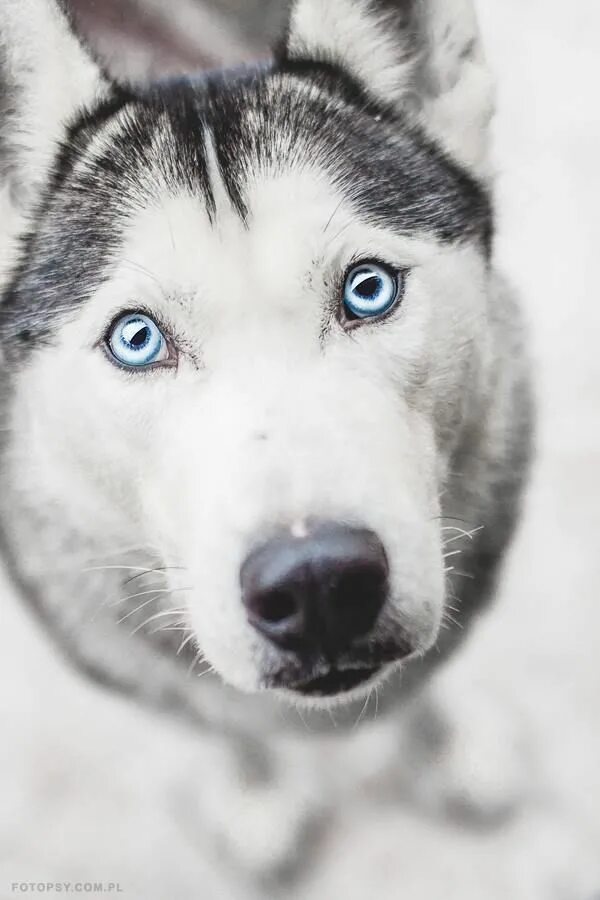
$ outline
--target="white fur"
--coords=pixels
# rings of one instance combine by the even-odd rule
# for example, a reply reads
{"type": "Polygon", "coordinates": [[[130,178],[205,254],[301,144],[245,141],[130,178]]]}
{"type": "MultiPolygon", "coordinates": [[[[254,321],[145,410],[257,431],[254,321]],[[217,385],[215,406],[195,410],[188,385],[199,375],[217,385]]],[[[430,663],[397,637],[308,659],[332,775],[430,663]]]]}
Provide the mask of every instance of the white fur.
{"type": "Polygon", "coordinates": [[[489,175],[489,125],[494,109],[495,94],[493,80],[487,66],[482,46],[473,0],[428,0],[427,28],[428,32],[429,71],[432,79],[432,93],[423,98],[423,119],[426,129],[469,169],[485,176],[489,175]]]}
{"type": "Polygon", "coordinates": [[[415,5],[417,10],[409,26],[403,29],[399,13],[382,12],[372,0],[299,0],[293,7],[290,28],[289,47],[292,57],[308,57],[341,64],[376,99],[416,114],[427,132],[442,144],[460,162],[485,177],[489,174],[488,145],[488,128],[493,109],[493,85],[484,59],[476,17],[472,0],[427,0],[415,5]]]}
{"type": "Polygon", "coordinates": [[[366,0],[300,0],[293,6],[291,19],[289,48],[292,55],[344,64],[355,77],[379,99],[387,102],[391,99],[397,101],[410,86],[411,61],[409,57],[410,47],[398,38],[383,15],[375,13],[372,3],[366,0]]]}
{"type": "Polygon", "coordinates": [[[20,472],[27,465],[26,490],[69,496],[74,525],[89,525],[89,509],[95,509],[99,544],[105,531],[160,547],[165,560],[186,566],[193,589],[186,612],[208,659],[226,679],[244,690],[257,685],[271,651],[246,623],[238,583],[239,566],[257,540],[315,517],[365,525],[380,533],[390,556],[395,612],[423,651],[430,647],[439,626],[444,598],[438,491],[446,463],[436,450],[430,415],[435,391],[454,391],[466,331],[474,336],[482,327],[483,264],[475,250],[442,249],[433,242],[398,237],[357,222],[319,170],[306,168],[284,174],[256,175],[250,194],[250,227],[246,229],[215,181],[218,214],[213,228],[196,198],[165,192],[132,220],[112,277],[63,330],[58,348],[40,351],[21,385],[20,421],[14,425],[21,444],[20,472]],[[336,326],[320,347],[325,277],[344,269],[352,257],[376,253],[412,269],[405,301],[396,320],[355,333],[352,340],[336,326]],[[133,300],[163,321],[181,350],[179,369],[132,377],[115,368],[98,345],[109,322],[133,300]],[[323,239],[335,209],[337,239],[323,239]]]}
{"type": "MultiPolygon", "coordinates": [[[[443,611],[444,571],[439,515],[450,449],[446,444],[465,376],[465,347],[469,347],[469,379],[481,378],[475,346],[485,355],[487,271],[480,251],[472,246],[442,246],[433,239],[402,237],[360,222],[324,170],[280,151],[290,135],[278,133],[273,164],[247,173],[248,226],[232,208],[206,134],[216,215],[212,224],[198,197],[173,193],[151,167],[169,147],[166,127],[148,153],[153,200],[140,196],[123,214],[124,248],[92,301],[72,311],[56,345],[38,349],[17,381],[13,423],[12,481],[32,506],[63,509],[74,531],[88,534],[99,554],[118,543],[157,547],[166,564],[183,564],[191,581],[182,618],[192,628],[207,657],[225,679],[243,689],[256,689],[276,652],[249,627],[241,605],[239,566],[254,544],[279,528],[299,531],[311,517],[370,527],[382,537],[391,564],[392,614],[424,653],[436,639],[443,611]],[[336,321],[332,288],[353,259],[382,258],[410,271],[404,304],[383,327],[365,326],[347,335],[336,321]],[[179,350],[179,368],[127,375],[112,364],[102,346],[110,321],[133,305],[155,314],[179,350]]],[[[70,115],[103,92],[103,83],[52,4],[39,0],[0,0],[9,67],[28,98],[19,120],[22,174],[29,186],[44,177],[70,115]]],[[[299,0],[292,18],[291,49],[329,59],[345,55],[351,69],[381,99],[402,99],[408,76],[404,39],[365,2],[299,0]]],[[[441,32],[428,59],[436,76],[421,99],[428,127],[445,130],[442,111],[469,105],[460,54],[471,31],[444,29],[460,6],[452,2],[443,14],[433,2],[424,8],[441,32]]],[[[123,125],[124,111],[92,146],[83,167],[123,125]]],[[[455,136],[460,124],[447,118],[455,136]]]]}
{"type": "Polygon", "coordinates": [[[96,65],[78,43],[57,6],[47,0],[1,0],[0,5],[0,49],[4,64],[19,93],[18,100],[19,105],[18,126],[8,141],[18,149],[19,181],[30,190],[44,180],[57,149],[58,142],[63,139],[65,126],[77,110],[93,103],[106,87],[96,65]]]}

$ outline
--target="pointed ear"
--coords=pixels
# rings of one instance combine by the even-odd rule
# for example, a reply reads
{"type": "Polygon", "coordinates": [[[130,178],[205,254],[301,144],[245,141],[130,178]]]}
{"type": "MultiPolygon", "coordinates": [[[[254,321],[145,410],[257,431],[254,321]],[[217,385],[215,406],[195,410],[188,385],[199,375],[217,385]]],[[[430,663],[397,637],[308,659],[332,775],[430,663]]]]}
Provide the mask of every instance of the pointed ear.
{"type": "Polygon", "coordinates": [[[429,134],[460,162],[484,177],[487,171],[487,138],[493,107],[493,87],[484,59],[472,0],[293,0],[283,54],[290,60],[308,60],[333,64],[345,70],[375,101],[416,116],[429,134]]]}
{"type": "Polygon", "coordinates": [[[91,105],[108,90],[108,82],[92,58],[76,38],[62,0],[0,0],[0,178],[5,188],[7,182],[20,199],[30,202],[45,179],[70,122],[78,112],[91,105]]]}

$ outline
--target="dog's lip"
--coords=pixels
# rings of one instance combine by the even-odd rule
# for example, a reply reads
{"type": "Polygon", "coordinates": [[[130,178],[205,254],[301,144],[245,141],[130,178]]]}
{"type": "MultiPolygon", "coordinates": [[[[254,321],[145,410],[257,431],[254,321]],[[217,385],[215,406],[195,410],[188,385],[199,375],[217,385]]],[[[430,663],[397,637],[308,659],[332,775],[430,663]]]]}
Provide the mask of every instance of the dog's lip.
{"type": "Polygon", "coordinates": [[[370,680],[381,670],[382,666],[376,665],[374,666],[351,667],[342,669],[332,667],[322,674],[305,681],[296,682],[286,685],[287,689],[307,697],[330,697],[348,693],[370,680]]]}
{"type": "Polygon", "coordinates": [[[262,684],[264,690],[279,690],[310,698],[343,696],[362,686],[384,672],[405,662],[415,654],[415,648],[412,642],[396,637],[385,641],[380,641],[377,645],[345,653],[336,658],[333,654],[312,660],[291,659],[267,675],[262,684]]]}

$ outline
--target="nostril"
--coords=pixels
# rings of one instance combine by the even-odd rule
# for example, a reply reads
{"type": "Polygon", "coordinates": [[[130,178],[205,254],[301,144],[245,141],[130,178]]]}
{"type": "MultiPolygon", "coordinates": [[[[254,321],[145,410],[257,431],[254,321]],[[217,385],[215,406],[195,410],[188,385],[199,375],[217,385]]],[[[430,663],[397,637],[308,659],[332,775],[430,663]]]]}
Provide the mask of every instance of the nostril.
{"type": "Polygon", "coordinates": [[[297,601],[291,592],[282,589],[270,592],[257,597],[252,604],[252,611],[263,621],[270,624],[279,624],[287,620],[291,619],[298,614],[299,610],[297,601]]]}
{"type": "Polygon", "coordinates": [[[338,576],[335,591],[336,596],[345,599],[345,605],[352,605],[356,603],[362,603],[364,599],[374,595],[378,595],[385,589],[387,581],[387,571],[376,566],[366,567],[357,566],[356,568],[347,568],[338,576]]]}
{"type": "Polygon", "coordinates": [[[293,591],[284,587],[275,587],[269,590],[254,591],[244,597],[249,623],[271,641],[286,650],[299,650],[306,627],[303,602],[293,591]]]}
{"type": "Polygon", "coordinates": [[[387,568],[375,565],[371,567],[352,568],[345,571],[338,577],[337,582],[329,597],[329,617],[335,624],[335,630],[339,637],[361,636],[369,632],[375,624],[387,597],[388,587],[387,568]]]}

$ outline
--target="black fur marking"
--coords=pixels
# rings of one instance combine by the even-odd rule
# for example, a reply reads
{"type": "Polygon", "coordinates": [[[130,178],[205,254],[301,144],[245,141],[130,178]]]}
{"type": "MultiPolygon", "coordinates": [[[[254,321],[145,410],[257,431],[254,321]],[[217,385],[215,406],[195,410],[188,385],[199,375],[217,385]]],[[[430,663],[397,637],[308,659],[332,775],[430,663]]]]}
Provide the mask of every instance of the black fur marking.
{"type": "Polygon", "coordinates": [[[349,105],[353,105],[374,116],[392,114],[392,109],[376,101],[346,69],[332,62],[315,60],[310,58],[297,57],[291,58],[284,56],[278,62],[277,70],[281,73],[286,74],[310,81],[334,94],[343,98],[349,105]]]}
{"type": "Polygon", "coordinates": [[[326,64],[288,61],[278,68],[249,70],[224,81],[222,75],[157,83],[144,93],[116,87],[104,102],[71,123],[30,234],[25,237],[22,257],[0,308],[0,339],[10,357],[50,337],[66,313],[89,298],[106,277],[120,247],[127,220],[140,206],[153,201],[162,184],[172,191],[185,190],[197,197],[213,220],[215,211],[204,137],[211,135],[220,173],[234,208],[248,226],[251,216],[245,191],[249,175],[258,170],[319,165],[362,219],[401,234],[433,237],[442,242],[474,241],[490,250],[492,211],[487,193],[416,128],[394,111],[378,107],[341,70],[326,64]],[[119,124],[102,145],[101,136],[118,114],[119,124]],[[27,330],[31,339],[17,346],[11,338],[27,330]]]}
{"type": "Polygon", "coordinates": [[[85,110],[68,126],[66,137],[54,166],[47,194],[48,198],[58,191],[70,172],[75,162],[83,157],[92,140],[106,124],[128,105],[135,103],[137,97],[132,91],[115,84],[103,101],[92,110],[85,110]]]}

